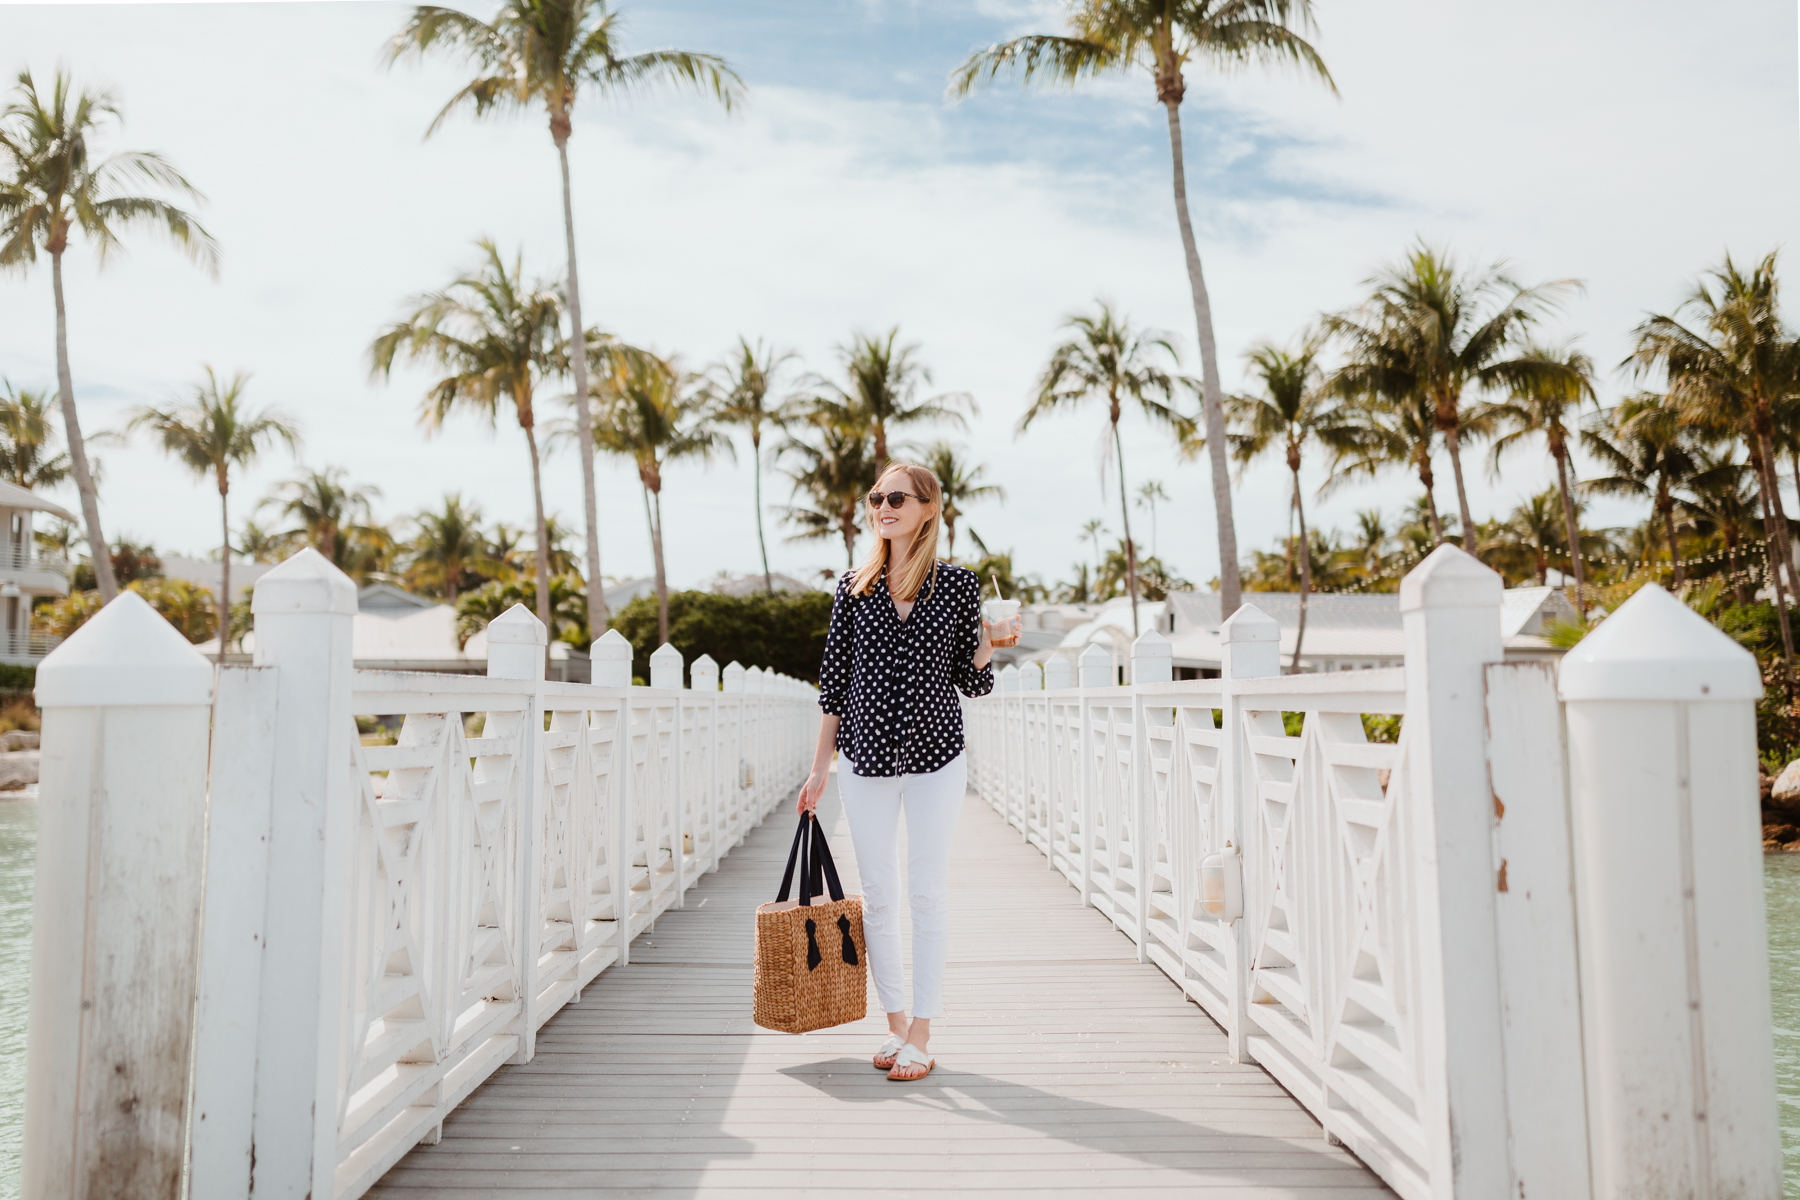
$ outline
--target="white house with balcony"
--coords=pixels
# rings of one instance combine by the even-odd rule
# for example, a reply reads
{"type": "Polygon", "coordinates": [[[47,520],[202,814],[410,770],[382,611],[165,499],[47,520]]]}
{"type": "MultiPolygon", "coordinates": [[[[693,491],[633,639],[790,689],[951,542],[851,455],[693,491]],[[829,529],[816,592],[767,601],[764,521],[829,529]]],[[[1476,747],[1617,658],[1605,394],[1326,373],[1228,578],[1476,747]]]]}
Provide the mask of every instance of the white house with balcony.
{"type": "Polygon", "coordinates": [[[36,597],[65,597],[70,591],[70,563],[65,556],[40,549],[35,542],[35,514],[46,513],[71,523],[79,523],[73,514],[26,488],[0,481],[0,610],[4,615],[4,640],[0,642],[0,662],[32,666],[60,642],[58,637],[31,631],[31,608],[36,597]]]}

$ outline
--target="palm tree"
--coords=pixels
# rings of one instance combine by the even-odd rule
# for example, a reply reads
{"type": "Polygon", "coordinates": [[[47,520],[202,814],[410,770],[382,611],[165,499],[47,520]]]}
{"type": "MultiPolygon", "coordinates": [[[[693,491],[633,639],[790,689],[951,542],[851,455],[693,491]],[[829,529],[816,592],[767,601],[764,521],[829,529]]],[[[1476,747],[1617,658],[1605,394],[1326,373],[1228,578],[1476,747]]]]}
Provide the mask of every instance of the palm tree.
{"type": "Polygon", "coordinates": [[[178,406],[141,408],[131,417],[128,429],[149,428],[163,450],[203,479],[212,477],[221,502],[221,590],[219,598],[219,661],[222,665],[229,640],[231,596],[230,584],[231,552],[228,506],[231,468],[249,466],[268,444],[281,440],[293,451],[299,444],[299,428],[295,418],[278,410],[251,411],[243,405],[243,392],[249,376],[241,371],[223,383],[211,366],[205,366],[205,380],[192,388],[190,403],[178,406]]]}
{"type": "Polygon", "coordinates": [[[695,378],[684,374],[674,362],[637,349],[609,355],[610,370],[594,379],[601,414],[594,431],[597,448],[633,460],[638,471],[653,550],[659,609],[659,641],[669,641],[668,593],[665,569],[663,523],[660,502],[663,485],[663,468],[671,462],[691,457],[710,462],[719,449],[734,453],[730,439],[711,426],[711,395],[695,378]]]}
{"type": "Polygon", "coordinates": [[[1577,386],[1567,363],[1515,352],[1521,338],[1562,292],[1578,286],[1574,280],[1557,280],[1526,289],[1506,276],[1502,264],[1470,271],[1447,255],[1419,243],[1401,262],[1366,281],[1372,293],[1359,309],[1325,317],[1327,331],[1345,341],[1349,360],[1332,376],[1332,388],[1345,398],[1382,398],[1393,404],[1412,396],[1427,398],[1453,469],[1465,549],[1478,554],[1476,527],[1469,507],[1460,454],[1464,425],[1460,412],[1465,389],[1517,391],[1521,387],[1577,386]],[[1487,312],[1494,296],[1500,303],[1487,312]]]}
{"type": "Polygon", "coordinates": [[[1575,582],[1577,606],[1584,606],[1585,570],[1569,454],[1568,415],[1585,401],[1595,401],[1593,360],[1571,347],[1556,348],[1528,344],[1522,356],[1560,364],[1564,371],[1525,374],[1506,399],[1488,406],[1487,415],[1506,431],[1493,441],[1490,464],[1496,474],[1503,455],[1527,438],[1542,435],[1555,464],[1566,535],[1575,582]]]}
{"type": "Polygon", "coordinates": [[[45,392],[15,391],[9,381],[0,380],[0,459],[0,477],[28,490],[58,486],[70,476],[72,469],[70,457],[66,452],[52,453],[57,435],[50,418],[51,397],[45,392]]]}
{"type": "Polygon", "coordinates": [[[1643,393],[1602,414],[1583,431],[1583,448],[1611,473],[1584,482],[1585,488],[1599,494],[1651,500],[1655,517],[1661,521],[1670,556],[1673,582],[1678,588],[1685,584],[1674,517],[1676,489],[1684,487],[1697,474],[1698,464],[1678,411],[1666,396],[1643,393]]]}
{"type": "Polygon", "coordinates": [[[253,519],[245,521],[238,534],[237,551],[256,563],[273,563],[281,561],[289,555],[294,540],[291,534],[274,532],[263,527],[253,519]]]}
{"type": "Polygon", "coordinates": [[[1102,563],[1102,547],[1105,530],[1104,522],[1098,518],[1093,518],[1083,524],[1079,539],[1093,544],[1095,555],[1094,583],[1097,590],[1102,563]]]}
{"type": "Polygon", "coordinates": [[[1546,489],[1521,502],[1504,524],[1501,534],[1529,559],[1529,571],[1540,587],[1546,584],[1551,558],[1568,547],[1565,517],[1558,494],[1551,489],[1546,489]]]}
{"type": "Polygon", "coordinates": [[[1357,512],[1357,527],[1352,552],[1358,573],[1365,582],[1373,581],[1386,573],[1388,548],[1392,538],[1386,527],[1381,512],[1375,508],[1357,512]]]}
{"type": "Polygon", "coordinates": [[[1159,539],[1158,535],[1157,506],[1158,501],[1167,502],[1170,498],[1160,481],[1150,480],[1142,484],[1138,490],[1138,506],[1148,510],[1152,520],[1152,558],[1157,555],[1159,539]]]}
{"type": "Polygon", "coordinates": [[[509,400],[529,451],[537,535],[536,576],[537,615],[554,638],[550,599],[548,546],[534,397],[544,378],[560,373],[566,363],[560,348],[561,300],[554,290],[541,283],[526,284],[519,254],[508,268],[493,242],[481,238],[482,264],[442,289],[408,299],[409,315],[382,332],[371,346],[372,374],[387,379],[398,356],[429,363],[448,373],[432,385],[420,406],[420,421],[429,435],[454,410],[466,407],[495,425],[501,403],[509,400]]]}
{"type": "Polygon", "coordinates": [[[860,414],[829,398],[814,397],[788,430],[780,455],[795,465],[785,468],[796,495],[804,493],[811,506],[787,505],[783,518],[799,529],[789,540],[807,540],[842,537],[849,569],[855,567],[855,547],[866,497],[878,481],[879,467],[871,451],[872,433],[860,414]]]}
{"type": "Polygon", "coordinates": [[[874,460],[878,466],[888,463],[888,427],[933,420],[966,428],[966,421],[959,409],[978,410],[973,398],[967,393],[946,393],[926,398],[918,398],[919,385],[931,383],[930,371],[919,361],[919,344],[899,345],[897,325],[882,336],[859,333],[838,350],[848,387],[815,376],[811,383],[840,405],[856,414],[871,430],[874,460]]]}
{"type": "Polygon", "coordinates": [[[791,404],[775,402],[771,396],[774,378],[784,364],[797,356],[789,352],[780,352],[764,346],[760,340],[754,345],[740,336],[735,357],[711,368],[716,383],[712,401],[714,420],[746,427],[752,444],[757,532],[767,595],[775,595],[767,554],[761,488],[761,443],[765,424],[778,429],[793,415],[791,404]]]}
{"type": "Polygon", "coordinates": [[[1423,490],[1422,516],[1434,545],[1448,540],[1435,498],[1435,474],[1432,461],[1438,435],[1431,404],[1422,394],[1416,392],[1395,397],[1360,396],[1345,405],[1331,474],[1321,492],[1328,493],[1356,478],[1372,478],[1395,465],[1413,469],[1423,490]]]}
{"type": "Polygon", "coordinates": [[[262,506],[274,506],[281,514],[299,521],[298,534],[341,570],[350,561],[353,540],[372,523],[371,502],[382,494],[376,485],[353,486],[345,482],[346,471],[337,467],[327,467],[322,470],[306,470],[299,477],[279,483],[275,493],[262,502],[262,506]]]}
{"type": "Polygon", "coordinates": [[[0,268],[26,269],[35,262],[40,248],[50,256],[55,310],[59,400],[86,528],[102,603],[109,603],[119,591],[102,532],[96,485],[77,415],[69,357],[62,266],[72,230],[78,229],[92,242],[101,265],[123,248],[119,233],[132,226],[160,227],[192,259],[216,271],[217,249],[213,239],[191,214],[160,198],[131,193],[140,183],[165,188],[198,202],[204,198],[170,163],[153,152],[120,152],[98,158],[89,142],[109,119],[121,119],[117,102],[110,92],[83,90],[75,96],[71,79],[59,70],[46,104],[29,70],[21,73],[12,100],[0,114],[0,206],[0,268]]]}
{"type": "Polygon", "coordinates": [[[941,513],[947,531],[949,560],[954,561],[957,522],[964,512],[964,506],[982,499],[1005,499],[1005,489],[999,485],[981,483],[980,479],[986,472],[985,464],[969,464],[955,447],[944,441],[938,441],[928,449],[924,463],[938,478],[941,490],[941,513]]]}
{"type": "MultiPolygon", "coordinates": [[[[1788,528],[1776,468],[1776,410],[1800,387],[1800,350],[1780,320],[1776,255],[1772,252],[1746,273],[1729,258],[1699,282],[1675,314],[1651,316],[1635,330],[1636,347],[1625,363],[1639,379],[1660,370],[1666,375],[1671,400],[1686,422],[1712,437],[1733,436],[1744,438],[1759,476],[1765,528],[1776,531],[1788,528]],[[1685,311],[1700,318],[1699,328],[1691,328],[1677,319],[1685,311]]],[[[1782,575],[1785,570],[1788,589],[1800,589],[1788,537],[1775,536],[1768,539],[1777,610],[1787,621],[1782,575]]]]}
{"type": "MultiPolygon", "coordinates": [[[[418,6],[388,47],[387,62],[440,50],[475,70],[475,77],[450,98],[427,131],[427,138],[458,108],[471,107],[476,117],[543,106],[558,157],[567,255],[567,300],[578,450],[583,476],[588,578],[602,579],[587,345],[580,296],[567,144],[572,131],[572,111],[583,89],[613,98],[635,95],[661,84],[711,93],[729,112],[743,96],[743,81],[716,55],[668,49],[629,54],[624,52],[622,15],[605,0],[506,0],[490,23],[445,6],[418,6]]],[[[603,589],[595,583],[587,588],[589,630],[608,627],[603,589]]],[[[541,577],[538,589],[540,617],[549,608],[548,587],[541,577]]]]}
{"type": "Polygon", "coordinates": [[[1022,434],[1037,417],[1097,397],[1108,403],[1107,440],[1116,457],[1128,586],[1132,607],[1134,638],[1138,633],[1137,556],[1129,525],[1129,496],[1123,448],[1117,432],[1125,401],[1133,400],[1145,416],[1182,436],[1192,424],[1173,407],[1177,378],[1154,361],[1165,356],[1173,366],[1178,357],[1166,334],[1134,328],[1104,302],[1098,302],[1096,315],[1073,315],[1063,328],[1073,330],[1075,335],[1055,349],[1037,384],[1035,398],[1017,425],[1022,434]]]}
{"type": "Polygon", "coordinates": [[[481,569],[487,565],[487,541],[481,529],[481,513],[477,506],[465,502],[459,492],[445,494],[439,509],[422,511],[413,518],[417,531],[411,542],[409,576],[418,581],[435,584],[441,588],[446,603],[455,607],[461,580],[468,571],[481,569]]]}
{"type": "Polygon", "coordinates": [[[1299,524],[1300,592],[1298,626],[1290,673],[1298,673],[1306,627],[1307,599],[1312,583],[1311,543],[1306,524],[1300,474],[1304,448],[1314,439],[1333,449],[1349,443],[1341,431],[1344,421],[1342,406],[1325,392],[1318,358],[1325,342],[1320,335],[1308,333],[1292,351],[1264,343],[1247,352],[1250,376],[1262,384],[1261,394],[1234,395],[1228,399],[1228,414],[1237,430],[1232,449],[1239,462],[1246,465],[1273,447],[1281,449],[1292,480],[1291,505],[1299,524]]]}
{"type": "Polygon", "coordinates": [[[1722,452],[1701,450],[1696,457],[1696,472],[1687,482],[1685,494],[1677,499],[1689,518],[1699,528],[1719,538],[1726,552],[1728,569],[1736,602],[1741,605],[1749,601],[1739,563],[1738,548],[1745,532],[1754,532],[1758,525],[1756,472],[1749,463],[1737,461],[1734,446],[1722,452]]]}
{"type": "Polygon", "coordinates": [[[1252,64],[1292,65],[1322,81],[1336,94],[1336,86],[1319,54],[1300,34],[1313,28],[1311,0],[1076,0],[1069,13],[1069,31],[1062,35],[1031,34],[996,44],[967,58],[951,76],[951,94],[961,97],[1010,69],[1027,85],[1036,79],[1071,87],[1082,79],[1139,68],[1149,71],[1166,114],[1172,156],[1174,201],[1193,302],[1202,367],[1201,399],[1218,527],[1222,611],[1229,616],[1240,603],[1238,553],[1229,487],[1224,410],[1210,304],[1189,212],[1179,108],[1185,94],[1184,69],[1191,60],[1205,60],[1224,73],[1252,64]]]}

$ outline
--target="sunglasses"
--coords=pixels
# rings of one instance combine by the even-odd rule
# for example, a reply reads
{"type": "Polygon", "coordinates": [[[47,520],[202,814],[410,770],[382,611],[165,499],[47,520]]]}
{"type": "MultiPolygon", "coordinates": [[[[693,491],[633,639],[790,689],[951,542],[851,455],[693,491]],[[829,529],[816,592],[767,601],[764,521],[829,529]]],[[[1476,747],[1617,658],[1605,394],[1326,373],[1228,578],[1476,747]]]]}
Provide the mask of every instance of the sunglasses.
{"type": "Polygon", "coordinates": [[[879,492],[873,492],[868,495],[867,499],[870,509],[881,509],[884,500],[889,507],[896,510],[900,509],[909,497],[924,502],[924,498],[902,491],[895,491],[884,494],[879,492]]]}

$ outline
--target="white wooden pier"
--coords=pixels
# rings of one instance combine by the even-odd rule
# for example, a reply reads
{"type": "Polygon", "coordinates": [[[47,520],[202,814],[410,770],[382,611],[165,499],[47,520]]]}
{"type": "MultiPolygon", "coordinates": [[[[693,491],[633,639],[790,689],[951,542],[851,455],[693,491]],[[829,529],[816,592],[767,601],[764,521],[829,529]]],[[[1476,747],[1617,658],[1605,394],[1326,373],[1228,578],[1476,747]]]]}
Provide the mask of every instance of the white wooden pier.
{"type": "MultiPolygon", "coordinates": [[[[1258,1067],[1231,1063],[1221,1031],[1068,886],[986,805],[972,796],[964,811],[952,862],[953,917],[944,1020],[936,1023],[931,1047],[940,1064],[925,1081],[892,1084],[867,1061],[887,1031],[871,987],[868,1017],[854,1025],[799,1037],[759,1030],[749,1021],[749,910],[772,897],[793,830],[786,809],[776,813],[634,947],[632,966],[604,976],[540,1031],[533,1062],[503,1069],[446,1121],[442,1143],[415,1149],[370,1194],[390,1200],[460,1197],[518,1200],[564,1194],[704,1197],[1014,1195],[1370,1198],[1392,1194],[1351,1155],[1324,1142],[1318,1122],[1258,1067]]],[[[856,870],[833,787],[821,807],[851,890],[856,870]]]]}
{"type": "Polygon", "coordinates": [[[29,1197],[168,1197],[345,1200],[376,1196],[999,1194],[1398,1195],[1408,1200],[1776,1200],[1781,1190],[1755,780],[1755,660],[1666,592],[1645,588],[1552,670],[1501,661],[1498,576],[1446,545],[1403,581],[1404,668],[1283,677],[1275,624],[1249,604],[1225,623],[1222,678],[1171,682],[1167,641],[1145,633],[1120,681],[1108,654],[1002,672],[996,693],[965,705],[973,792],[956,845],[949,1011],[932,1041],[942,1066],[924,1082],[891,1085],[867,1064],[881,1020],[794,1039],[749,1024],[750,911],[772,891],[819,720],[815,692],[797,681],[658,649],[647,688],[630,681],[631,648],[614,632],[593,643],[594,685],[544,681],[544,628],[517,606],[489,626],[489,678],[352,669],[353,586],[310,550],[257,583],[257,665],[216,671],[136,596],[110,604],[39,668],[44,730],[23,1187],[29,1197]],[[1399,742],[1370,742],[1366,718],[1398,716],[1399,742]],[[357,735],[368,717],[398,731],[391,743],[357,735]]]}

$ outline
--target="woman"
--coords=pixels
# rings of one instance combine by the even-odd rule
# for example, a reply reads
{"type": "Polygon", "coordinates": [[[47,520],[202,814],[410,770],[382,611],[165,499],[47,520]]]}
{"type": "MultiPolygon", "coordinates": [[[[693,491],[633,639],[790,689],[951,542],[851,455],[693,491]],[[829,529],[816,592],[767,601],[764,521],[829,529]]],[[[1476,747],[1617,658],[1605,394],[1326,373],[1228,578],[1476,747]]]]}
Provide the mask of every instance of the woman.
{"type": "Polygon", "coordinates": [[[936,561],[940,513],[940,483],[930,469],[911,463],[891,463],[866,501],[874,545],[861,567],[843,576],[836,593],[820,676],[823,719],[812,771],[799,792],[798,811],[814,811],[825,786],[834,749],[843,753],[849,770],[838,771],[839,785],[863,888],[866,945],[879,999],[887,1013],[890,1034],[872,1060],[893,1081],[921,1080],[936,1064],[927,1054],[931,1020],[942,1013],[941,992],[947,944],[949,846],[968,781],[960,709],[952,686],[972,697],[987,694],[993,687],[991,638],[980,618],[980,584],[973,572],[936,561]],[[909,902],[913,921],[913,1018],[905,1012],[897,903],[902,891],[897,856],[898,821],[903,810],[907,821],[909,902]]]}

